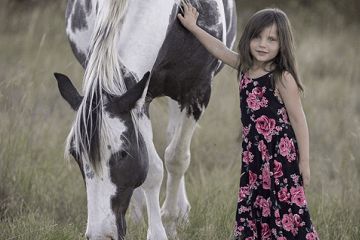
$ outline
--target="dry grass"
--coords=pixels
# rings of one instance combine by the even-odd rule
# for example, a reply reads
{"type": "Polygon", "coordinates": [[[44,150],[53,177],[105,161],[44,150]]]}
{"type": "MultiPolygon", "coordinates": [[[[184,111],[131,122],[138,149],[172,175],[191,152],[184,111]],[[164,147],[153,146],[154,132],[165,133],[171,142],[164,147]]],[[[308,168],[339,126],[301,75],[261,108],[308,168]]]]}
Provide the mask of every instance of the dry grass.
{"type": "MultiPolygon", "coordinates": [[[[81,86],[82,70],[72,55],[65,36],[63,15],[64,3],[36,6],[30,10],[22,9],[18,11],[0,8],[0,19],[2,23],[0,39],[0,180],[0,239],[81,239],[86,223],[85,192],[79,170],[63,160],[64,141],[74,115],[61,98],[52,75],[54,71],[64,72],[76,80],[76,85],[81,86]]],[[[331,8],[331,17],[316,9],[300,9],[292,4],[276,4],[287,11],[294,26],[297,43],[297,50],[301,75],[306,86],[306,95],[303,102],[311,134],[311,156],[312,184],[306,191],[313,220],[322,239],[360,239],[360,234],[360,176],[360,99],[358,93],[360,86],[360,51],[358,41],[360,34],[358,23],[351,23],[331,8]],[[314,17],[313,12],[320,13],[314,17]]],[[[192,163],[187,176],[189,195],[192,206],[191,226],[180,227],[180,239],[228,239],[231,235],[235,212],[240,166],[240,117],[238,93],[234,71],[226,67],[214,80],[213,92],[209,108],[201,120],[192,142],[192,163]]],[[[151,110],[157,117],[154,122],[155,142],[161,156],[165,146],[165,133],[162,126],[166,123],[166,99],[159,99],[154,102],[151,110]]],[[[128,239],[146,239],[146,224],[139,228],[130,224],[128,239]]],[[[239,22],[241,28],[247,16],[259,7],[254,5],[247,8],[241,7],[239,22]]]]}

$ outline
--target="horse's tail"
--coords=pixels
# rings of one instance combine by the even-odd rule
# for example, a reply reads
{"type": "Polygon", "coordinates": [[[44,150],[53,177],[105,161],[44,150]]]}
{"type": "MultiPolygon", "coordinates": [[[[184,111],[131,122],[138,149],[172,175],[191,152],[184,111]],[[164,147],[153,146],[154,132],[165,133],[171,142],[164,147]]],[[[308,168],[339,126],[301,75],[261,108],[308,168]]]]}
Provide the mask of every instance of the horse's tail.
{"type": "Polygon", "coordinates": [[[87,67],[84,75],[83,84],[84,98],[80,106],[75,120],[67,140],[67,145],[64,153],[69,153],[69,150],[75,150],[83,159],[91,164],[96,171],[99,165],[102,151],[100,141],[108,141],[106,131],[103,132],[104,101],[103,94],[105,92],[116,95],[120,95],[126,92],[126,86],[121,75],[120,68],[120,63],[118,53],[118,38],[122,23],[128,4],[128,0],[99,0],[94,29],[90,44],[89,54],[87,58],[87,67]]]}

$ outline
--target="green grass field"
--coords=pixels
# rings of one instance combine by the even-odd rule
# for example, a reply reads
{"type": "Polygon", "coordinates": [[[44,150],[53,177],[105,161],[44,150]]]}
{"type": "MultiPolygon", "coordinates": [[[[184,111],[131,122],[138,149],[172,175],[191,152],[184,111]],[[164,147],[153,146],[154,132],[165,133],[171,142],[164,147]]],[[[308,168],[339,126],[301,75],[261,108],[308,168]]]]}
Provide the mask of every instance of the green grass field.
{"type": "MultiPolygon", "coordinates": [[[[10,4],[1,3],[0,14],[0,122],[0,240],[31,239],[83,239],[86,223],[86,195],[80,172],[73,162],[67,163],[63,157],[64,142],[75,114],[59,95],[52,73],[56,71],[65,73],[71,77],[80,89],[83,71],[73,56],[66,38],[64,20],[65,4],[54,0],[54,4],[40,4],[33,7],[20,7],[10,4]]],[[[313,8],[304,8],[291,1],[281,4],[281,1],[261,1],[263,5],[254,3],[250,7],[243,3],[239,4],[239,32],[250,15],[259,8],[277,5],[285,10],[293,24],[301,76],[306,87],[303,103],[310,131],[311,153],[311,184],[306,190],[311,216],[322,240],[360,240],[360,71],[359,22],[338,12],[336,8],[320,3],[313,8]]],[[[214,80],[212,97],[208,109],[201,120],[192,142],[192,161],[186,177],[189,196],[192,207],[189,226],[179,226],[180,239],[200,240],[204,239],[223,240],[230,239],[234,221],[240,170],[240,155],[241,151],[239,102],[235,71],[225,68],[214,80]]],[[[164,97],[153,102],[151,110],[154,120],[155,142],[161,157],[165,147],[165,133],[163,127],[166,122],[167,102],[164,97]]],[[[146,221],[139,227],[129,222],[128,240],[146,239],[146,221]]]]}

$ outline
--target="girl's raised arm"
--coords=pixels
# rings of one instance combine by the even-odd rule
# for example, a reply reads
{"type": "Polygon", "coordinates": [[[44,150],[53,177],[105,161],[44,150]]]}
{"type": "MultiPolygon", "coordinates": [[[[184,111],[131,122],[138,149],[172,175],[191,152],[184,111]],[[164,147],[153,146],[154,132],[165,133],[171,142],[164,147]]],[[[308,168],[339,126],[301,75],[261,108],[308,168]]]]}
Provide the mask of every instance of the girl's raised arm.
{"type": "Polygon", "coordinates": [[[183,4],[184,16],[178,13],[178,17],[183,26],[189,30],[204,46],[213,56],[222,61],[226,64],[236,69],[239,64],[239,54],[226,47],[226,45],[222,42],[205,31],[199,27],[196,23],[197,19],[199,15],[198,11],[192,5],[188,3],[189,4],[183,4]]]}

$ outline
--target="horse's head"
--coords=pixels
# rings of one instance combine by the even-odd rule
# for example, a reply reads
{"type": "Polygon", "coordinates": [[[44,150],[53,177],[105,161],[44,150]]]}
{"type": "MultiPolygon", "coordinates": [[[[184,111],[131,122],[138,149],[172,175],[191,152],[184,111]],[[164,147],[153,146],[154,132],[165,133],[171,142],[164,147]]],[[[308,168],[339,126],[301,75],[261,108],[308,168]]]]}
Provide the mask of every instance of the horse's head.
{"type": "MultiPolygon", "coordinates": [[[[133,109],[143,105],[149,72],[141,80],[121,96],[113,96],[102,92],[89,100],[81,96],[68,78],[61,74],[55,74],[61,95],[77,113],[77,117],[69,135],[67,151],[72,155],[78,164],[86,185],[88,208],[88,215],[86,235],[88,239],[123,239],[126,230],[125,215],[134,189],[144,183],[148,169],[148,158],[145,139],[141,130],[141,121],[135,121],[133,109]],[[103,98],[103,105],[99,105],[99,97],[103,98]],[[85,108],[85,113],[80,111],[85,108]]],[[[138,120],[142,116],[135,116],[138,120]]]]}

